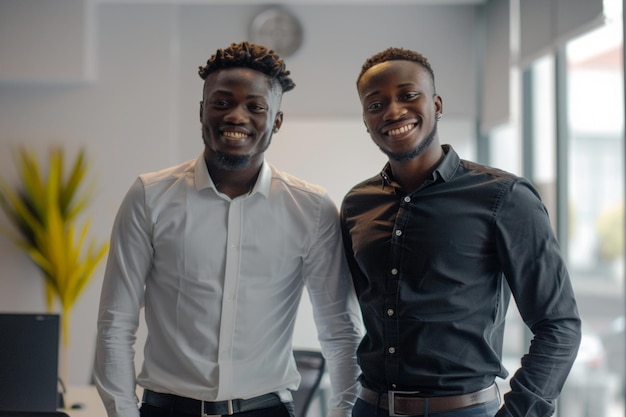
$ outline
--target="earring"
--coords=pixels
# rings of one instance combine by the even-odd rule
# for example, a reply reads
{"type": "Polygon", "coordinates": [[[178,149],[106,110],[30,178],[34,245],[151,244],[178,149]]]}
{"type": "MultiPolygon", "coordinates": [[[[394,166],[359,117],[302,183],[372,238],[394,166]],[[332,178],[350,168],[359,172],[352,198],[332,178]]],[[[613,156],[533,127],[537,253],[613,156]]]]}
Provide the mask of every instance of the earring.
{"type": "Polygon", "coordinates": [[[438,113],[440,112],[436,113],[436,119],[437,121],[441,120],[442,116],[442,113],[438,113]]]}
{"type": "Polygon", "coordinates": [[[273,133],[277,133],[279,129],[276,127],[273,128],[273,133]]]}

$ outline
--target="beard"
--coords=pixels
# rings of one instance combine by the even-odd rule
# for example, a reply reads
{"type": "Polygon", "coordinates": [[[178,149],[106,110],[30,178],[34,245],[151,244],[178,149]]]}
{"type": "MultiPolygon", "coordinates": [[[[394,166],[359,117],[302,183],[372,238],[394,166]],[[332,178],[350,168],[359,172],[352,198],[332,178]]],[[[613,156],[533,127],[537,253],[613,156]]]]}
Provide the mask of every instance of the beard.
{"type": "Polygon", "coordinates": [[[384,153],[391,159],[397,162],[403,163],[411,160],[417,157],[423,153],[432,143],[437,133],[437,125],[438,121],[435,119],[434,127],[425,139],[419,143],[416,147],[406,152],[402,153],[398,153],[389,151],[385,149],[379,147],[383,153],[384,153]]]}
{"type": "Polygon", "coordinates": [[[233,155],[229,154],[219,151],[214,151],[215,157],[214,161],[216,165],[219,169],[228,170],[239,170],[248,168],[250,166],[252,157],[251,155],[233,155]]]}
{"type": "Polygon", "coordinates": [[[205,132],[203,127],[202,132],[202,139],[206,149],[205,152],[209,149],[214,156],[213,161],[216,167],[223,170],[232,171],[247,169],[251,166],[254,157],[265,152],[268,149],[271,142],[271,135],[270,138],[260,151],[243,155],[233,155],[210,147],[206,138],[205,132]]]}

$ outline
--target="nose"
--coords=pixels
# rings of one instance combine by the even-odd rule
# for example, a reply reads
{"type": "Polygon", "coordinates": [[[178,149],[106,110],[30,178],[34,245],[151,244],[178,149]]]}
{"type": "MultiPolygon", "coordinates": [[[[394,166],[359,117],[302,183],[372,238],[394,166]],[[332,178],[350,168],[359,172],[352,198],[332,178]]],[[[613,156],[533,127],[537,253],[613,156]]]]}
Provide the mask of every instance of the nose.
{"type": "Polygon", "coordinates": [[[394,100],[389,103],[384,115],[385,120],[395,120],[399,119],[406,113],[406,109],[404,107],[400,102],[394,100]]]}
{"type": "Polygon", "coordinates": [[[224,120],[229,123],[236,124],[245,124],[248,120],[248,114],[245,106],[235,106],[225,115],[224,120]]]}

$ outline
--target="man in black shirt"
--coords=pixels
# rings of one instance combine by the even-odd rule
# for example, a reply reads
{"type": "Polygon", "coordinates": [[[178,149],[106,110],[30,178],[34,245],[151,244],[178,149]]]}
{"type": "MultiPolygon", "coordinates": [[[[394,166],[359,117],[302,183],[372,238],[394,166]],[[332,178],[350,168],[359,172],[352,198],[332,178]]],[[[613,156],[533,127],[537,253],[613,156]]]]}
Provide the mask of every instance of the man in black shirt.
{"type": "Polygon", "coordinates": [[[528,180],[506,172],[460,159],[450,146],[440,144],[436,129],[443,110],[442,98],[436,93],[433,71],[427,59],[417,52],[392,47],[367,59],[356,82],[365,124],[374,142],[390,159],[380,174],[357,185],[346,195],[341,210],[344,242],[367,331],[358,351],[362,390],[353,410],[353,417],[441,415],[459,417],[546,417],[554,412],[556,401],[576,356],[581,336],[581,323],[568,273],[541,197],[528,180]],[[510,381],[511,388],[501,405],[494,379],[508,375],[501,362],[505,316],[512,293],[523,319],[534,336],[529,349],[510,381]]]}

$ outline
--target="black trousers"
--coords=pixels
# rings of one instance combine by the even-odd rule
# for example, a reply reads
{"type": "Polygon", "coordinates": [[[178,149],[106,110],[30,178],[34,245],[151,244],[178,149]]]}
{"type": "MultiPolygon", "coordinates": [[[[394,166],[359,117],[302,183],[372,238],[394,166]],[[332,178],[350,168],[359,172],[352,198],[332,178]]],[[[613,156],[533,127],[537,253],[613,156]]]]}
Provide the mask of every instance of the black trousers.
{"type": "MultiPolygon", "coordinates": [[[[255,410],[232,414],[236,417],[295,417],[293,403],[289,402],[290,403],[283,403],[279,406],[255,410]]],[[[148,404],[143,404],[140,409],[140,417],[202,417],[200,412],[192,414],[188,413],[180,413],[175,410],[147,405],[148,404]]]]}

